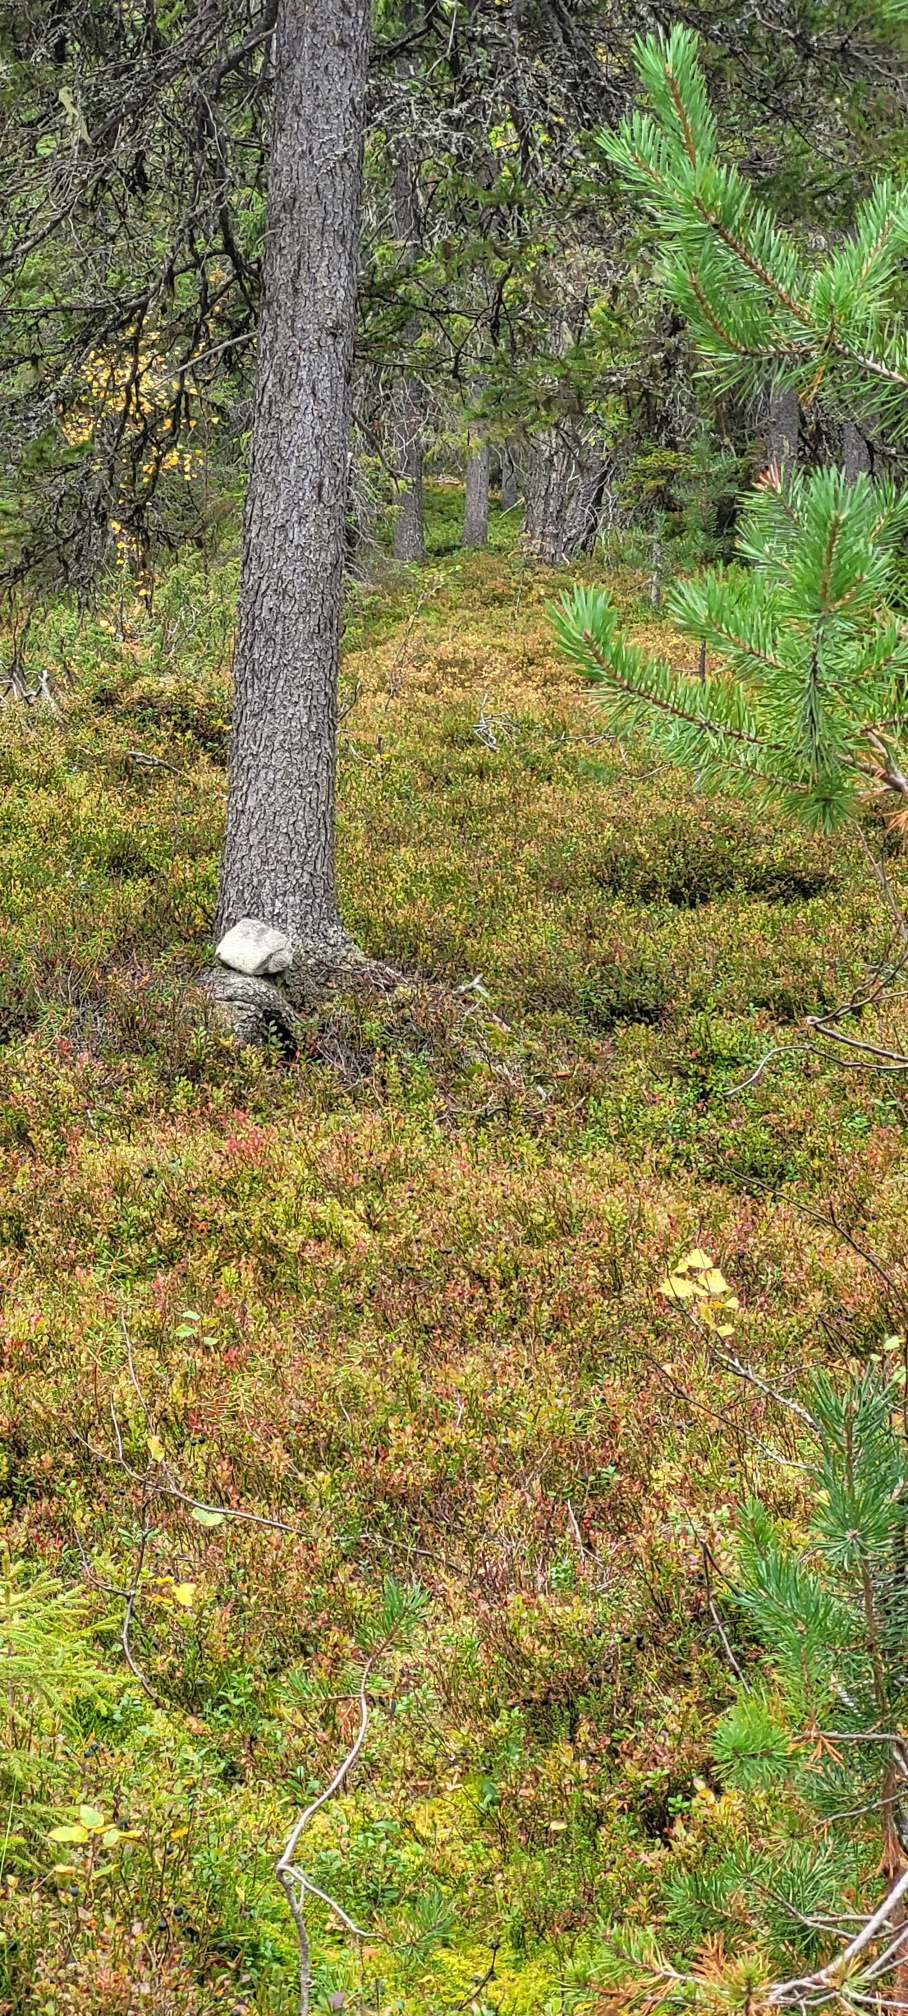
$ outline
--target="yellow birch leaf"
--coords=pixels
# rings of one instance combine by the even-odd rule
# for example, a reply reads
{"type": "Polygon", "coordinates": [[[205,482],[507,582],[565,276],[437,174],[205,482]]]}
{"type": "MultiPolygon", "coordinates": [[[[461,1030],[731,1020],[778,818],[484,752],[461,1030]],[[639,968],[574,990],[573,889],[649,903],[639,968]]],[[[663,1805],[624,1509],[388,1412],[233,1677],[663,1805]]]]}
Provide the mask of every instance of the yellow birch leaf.
{"type": "Polygon", "coordinates": [[[157,1463],[162,1463],[165,1458],[165,1451],[163,1443],[157,1435],[149,1435],[147,1444],[149,1452],[153,1461],[157,1463]]]}
{"type": "Polygon", "coordinates": [[[196,1585],[192,1583],[182,1583],[174,1586],[171,1592],[173,1599],[180,1607],[187,1609],[192,1606],[196,1592],[196,1585]]]}
{"type": "Polygon", "coordinates": [[[722,1274],[718,1269],[711,1267],[705,1274],[703,1284],[710,1294],[728,1293],[729,1285],[722,1274]]]}

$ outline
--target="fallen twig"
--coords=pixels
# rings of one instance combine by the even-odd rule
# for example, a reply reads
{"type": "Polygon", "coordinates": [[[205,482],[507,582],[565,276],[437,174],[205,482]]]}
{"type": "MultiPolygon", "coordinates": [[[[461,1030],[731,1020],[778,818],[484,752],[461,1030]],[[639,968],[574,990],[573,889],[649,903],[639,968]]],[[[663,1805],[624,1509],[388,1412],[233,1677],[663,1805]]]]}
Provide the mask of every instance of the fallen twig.
{"type": "Polygon", "coordinates": [[[161,769],[179,777],[185,777],[185,770],[149,752],[133,749],[126,751],[127,760],[140,767],[152,769],[161,769]]]}

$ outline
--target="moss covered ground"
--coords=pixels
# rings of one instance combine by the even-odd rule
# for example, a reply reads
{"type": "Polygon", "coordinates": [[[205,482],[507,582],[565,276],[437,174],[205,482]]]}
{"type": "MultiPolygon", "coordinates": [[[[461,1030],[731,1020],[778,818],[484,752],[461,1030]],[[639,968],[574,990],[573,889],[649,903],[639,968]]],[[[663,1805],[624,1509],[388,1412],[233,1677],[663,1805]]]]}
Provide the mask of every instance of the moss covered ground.
{"type": "MultiPolygon", "coordinates": [[[[347,920],[364,947],[413,975],[413,987],[387,1003],[334,1006],[312,1021],[297,1057],[231,1052],[193,988],[208,954],[224,796],[235,562],[175,561],[147,606],[124,586],[84,621],[60,604],[33,615],[27,655],[57,678],[63,718],[0,715],[0,1517],[13,1556],[84,1593],[49,1629],[62,1679],[84,1644],[106,1679],[71,1683],[68,1705],[10,1704],[0,1779],[0,2009],[50,2016],[292,2011],[296,1944],[272,1865],[298,1807],[328,1779],[355,1732],[361,1661],[405,1598],[408,1624],[376,1657],[367,1745],[346,1788],[306,1830],[301,1864],[369,1935],[359,1940],[312,1902],[314,2007],[382,2012],[595,2010],[614,1927],[656,1922],[694,1944],[717,1927],[690,1899],[728,1834],[760,1823],[716,1778],[710,1733],[731,1689],[705,1564],[725,1561],[737,1504],[755,1488],[796,1517],[798,1481],[767,1454],[767,1398],[726,1371],[659,1294],[666,1268],[694,1243],[718,1260],[742,1301],[737,1347],[779,1384],[809,1361],[871,1354],[893,1322],[885,1285],[857,1247],[899,1264],[907,1173],[899,1082],[846,1072],[791,1046],[805,1014],[838,1001],[887,946],[887,925],[857,842],[792,836],[736,802],[709,803],[637,748],[611,745],[553,649],[545,607],[560,581],[524,565],[502,520],[487,553],[457,551],[458,492],[438,489],[428,565],[353,591],[348,612],[340,784],[340,872],[347,920]],[[771,1045],[782,1052],[754,1086],[734,1091],[771,1045]]],[[[631,623],[683,652],[630,577],[617,581],[631,623]]]]}

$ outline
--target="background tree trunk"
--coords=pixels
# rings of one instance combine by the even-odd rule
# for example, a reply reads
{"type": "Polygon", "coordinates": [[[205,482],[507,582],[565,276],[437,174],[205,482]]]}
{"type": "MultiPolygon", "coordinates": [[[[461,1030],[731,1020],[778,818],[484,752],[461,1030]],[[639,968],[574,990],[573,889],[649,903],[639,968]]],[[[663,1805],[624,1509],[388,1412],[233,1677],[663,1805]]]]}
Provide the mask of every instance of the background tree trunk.
{"type": "Polygon", "coordinates": [[[426,555],[423,482],[423,408],[418,389],[410,379],[399,379],[393,390],[391,403],[392,417],[393,463],[397,485],[396,510],[393,535],[393,556],[401,562],[422,563],[426,555]]]}
{"type": "Polygon", "coordinates": [[[245,914],[281,928],[304,953],[346,945],[337,907],[335,876],[335,769],[337,694],[362,172],[363,120],[369,46],[370,0],[280,0],[274,46],[274,91],[263,297],[260,321],[250,465],[244,522],[226,836],[221,870],[219,926],[224,931],[245,914]]]}
{"type": "MultiPolygon", "coordinates": [[[[424,402],[421,389],[412,374],[399,377],[392,390],[391,407],[392,456],[397,486],[397,514],[394,521],[393,542],[394,557],[401,562],[422,563],[426,556],[423,483],[423,456],[424,402]]],[[[415,169],[410,139],[403,135],[395,146],[393,196],[396,235],[401,244],[403,267],[412,264],[420,252],[420,238],[415,169]]],[[[412,0],[404,0],[400,20],[404,30],[412,30],[416,23],[416,9],[412,0]]],[[[419,316],[413,316],[404,330],[404,339],[411,347],[419,337],[419,316]]],[[[411,67],[405,54],[397,60],[398,76],[407,77],[411,67]]]]}
{"type": "Polygon", "coordinates": [[[503,445],[500,456],[500,502],[502,511],[510,511],[516,508],[518,500],[518,474],[516,460],[508,447],[503,445]]]}
{"type": "Polygon", "coordinates": [[[465,511],[463,538],[463,547],[483,547],[488,545],[490,453],[488,442],[474,433],[471,437],[466,466],[465,511]]]}
{"type": "Polygon", "coordinates": [[[550,429],[536,441],[526,485],[526,504],[523,530],[525,543],[534,556],[552,567],[592,549],[597,534],[601,507],[608,481],[608,468],[599,443],[572,430],[550,429]]]}

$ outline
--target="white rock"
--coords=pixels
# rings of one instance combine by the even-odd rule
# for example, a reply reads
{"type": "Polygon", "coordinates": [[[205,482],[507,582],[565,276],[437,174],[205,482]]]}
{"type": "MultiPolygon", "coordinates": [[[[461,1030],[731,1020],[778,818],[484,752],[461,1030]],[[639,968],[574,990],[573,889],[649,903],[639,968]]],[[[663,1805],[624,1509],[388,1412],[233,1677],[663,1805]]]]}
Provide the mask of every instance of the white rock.
{"type": "Polygon", "coordinates": [[[275,975],[291,967],[293,955],[291,942],[285,933],[253,918],[244,917],[228,931],[216,949],[216,957],[230,969],[248,976],[275,975]]]}

